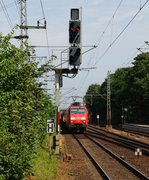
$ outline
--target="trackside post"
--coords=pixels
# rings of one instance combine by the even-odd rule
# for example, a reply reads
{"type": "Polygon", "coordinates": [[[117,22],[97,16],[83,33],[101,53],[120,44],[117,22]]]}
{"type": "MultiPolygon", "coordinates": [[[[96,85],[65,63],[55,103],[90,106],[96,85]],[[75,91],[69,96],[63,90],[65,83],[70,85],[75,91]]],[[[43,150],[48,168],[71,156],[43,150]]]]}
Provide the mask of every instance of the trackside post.
{"type": "Polygon", "coordinates": [[[47,120],[47,134],[48,132],[50,136],[49,143],[49,156],[51,159],[51,151],[52,153],[51,149],[52,145],[51,140],[51,134],[54,133],[54,121],[52,118],[51,120],[47,120]]]}

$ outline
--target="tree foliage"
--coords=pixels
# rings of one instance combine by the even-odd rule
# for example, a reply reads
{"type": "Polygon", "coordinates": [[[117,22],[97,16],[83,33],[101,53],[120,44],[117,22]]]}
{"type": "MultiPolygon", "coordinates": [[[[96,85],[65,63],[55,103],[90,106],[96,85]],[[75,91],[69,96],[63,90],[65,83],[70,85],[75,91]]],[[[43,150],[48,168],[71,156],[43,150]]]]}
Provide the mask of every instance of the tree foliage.
{"type": "Polygon", "coordinates": [[[100,112],[104,109],[103,108],[105,100],[105,95],[101,93],[101,88],[99,84],[92,84],[88,89],[85,96],[85,101],[89,111],[90,122],[98,124],[97,123],[97,115],[100,115],[100,119],[104,119],[103,117],[103,113],[100,112]],[[102,106],[101,108],[101,103],[102,105],[102,106]]]}
{"type": "Polygon", "coordinates": [[[147,52],[148,53],[143,53],[134,58],[133,66],[128,73],[127,86],[128,91],[129,95],[129,101],[132,109],[131,114],[133,114],[134,120],[138,121],[136,122],[140,122],[140,121],[148,123],[147,120],[148,118],[149,120],[149,114],[148,110],[149,104],[149,53],[147,52]]]}
{"type": "MultiPolygon", "coordinates": [[[[148,53],[143,53],[134,58],[133,66],[131,67],[117,69],[115,73],[111,74],[111,96],[112,118],[112,123],[115,124],[121,123],[121,116],[122,118],[125,114],[125,117],[128,122],[136,122],[149,124],[149,113],[148,109],[149,105],[149,53],[147,52],[148,53]]],[[[98,109],[96,113],[100,114],[100,116],[104,119],[106,119],[106,99],[104,100],[99,99],[95,98],[97,99],[93,99],[92,109],[98,109]],[[94,105],[95,101],[96,103],[96,108],[94,105]]],[[[98,92],[101,95],[105,96],[107,92],[107,79],[104,79],[106,80],[102,83],[98,92]]],[[[87,95],[89,91],[92,92],[93,95],[96,90],[96,86],[95,88],[94,85],[90,85],[88,89],[86,95],[87,95]]]]}
{"type": "Polygon", "coordinates": [[[10,43],[10,39],[11,35],[4,38],[0,37],[0,98],[0,123],[1,129],[0,133],[1,151],[0,155],[1,159],[1,172],[0,179],[22,179],[28,171],[30,171],[31,166],[30,162],[36,149],[37,144],[41,143],[45,135],[46,120],[49,118],[52,112],[53,108],[51,101],[48,95],[41,89],[40,85],[36,79],[41,76],[41,71],[38,71],[37,64],[33,63],[27,61],[27,56],[26,52],[16,47],[10,43]]]}

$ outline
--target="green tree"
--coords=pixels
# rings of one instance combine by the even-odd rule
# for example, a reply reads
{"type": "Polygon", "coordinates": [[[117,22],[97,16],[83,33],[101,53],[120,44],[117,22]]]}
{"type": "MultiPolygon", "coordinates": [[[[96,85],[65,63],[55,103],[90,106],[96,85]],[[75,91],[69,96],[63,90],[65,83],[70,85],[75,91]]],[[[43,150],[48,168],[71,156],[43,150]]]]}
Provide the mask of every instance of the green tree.
{"type": "MultiPolygon", "coordinates": [[[[111,100],[112,120],[112,124],[115,125],[122,123],[122,121],[121,117],[124,117],[127,122],[135,122],[149,124],[149,113],[148,109],[149,105],[149,53],[147,52],[148,53],[143,53],[134,58],[133,66],[131,67],[121,68],[116,70],[115,73],[111,74],[110,78],[111,80],[111,100]]],[[[106,123],[106,105],[107,83],[107,79],[105,79],[105,80],[101,85],[95,84],[97,85],[90,85],[87,91],[86,96],[89,102],[91,98],[87,96],[87,95],[91,94],[93,98],[92,99],[92,107],[91,105],[92,111],[91,109],[93,119],[96,119],[97,110],[100,114],[100,119],[105,119],[105,125],[106,123]],[[97,98],[97,94],[102,96],[104,98],[97,98]]]]}
{"type": "Polygon", "coordinates": [[[129,72],[130,68],[128,67],[129,68],[125,68],[117,69],[115,73],[111,75],[111,98],[112,116],[112,124],[120,124],[122,121],[122,119],[120,118],[124,117],[124,109],[128,108],[129,104],[128,99],[129,94],[128,93],[127,85],[126,81],[128,72],[129,72]]]}
{"type": "Polygon", "coordinates": [[[90,120],[93,123],[98,124],[97,115],[100,115],[102,118],[102,112],[101,108],[100,104],[101,106],[101,101],[103,101],[104,97],[101,93],[100,95],[100,85],[98,84],[93,84],[91,85],[90,85],[86,93],[85,98],[88,109],[89,110],[90,120]]]}
{"type": "Polygon", "coordinates": [[[139,54],[136,58],[134,58],[133,66],[134,65],[130,70],[128,74],[127,82],[128,86],[127,87],[129,95],[129,102],[133,111],[132,112],[134,118],[136,122],[143,123],[149,123],[148,121],[149,115],[148,109],[149,105],[149,54],[148,52],[146,53],[139,54]]]}
{"type": "Polygon", "coordinates": [[[43,73],[37,69],[37,63],[32,63],[27,61],[27,53],[24,51],[16,47],[10,43],[11,34],[4,38],[0,37],[0,98],[0,123],[1,129],[0,133],[1,150],[0,154],[1,162],[1,172],[0,179],[22,179],[31,168],[31,164],[30,162],[36,150],[37,145],[41,143],[45,134],[46,121],[49,117],[52,111],[53,106],[50,99],[46,93],[41,89],[40,85],[36,79],[43,73]]]}

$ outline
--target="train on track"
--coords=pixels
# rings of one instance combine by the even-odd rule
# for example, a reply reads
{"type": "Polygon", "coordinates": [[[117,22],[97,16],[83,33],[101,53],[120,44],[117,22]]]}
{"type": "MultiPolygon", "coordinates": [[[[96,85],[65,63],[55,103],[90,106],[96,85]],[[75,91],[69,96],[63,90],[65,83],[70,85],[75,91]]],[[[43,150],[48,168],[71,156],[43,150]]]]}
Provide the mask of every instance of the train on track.
{"type": "Polygon", "coordinates": [[[83,133],[86,129],[88,126],[88,111],[86,107],[85,106],[77,105],[73,105],[69,106],[66,110],[63,110],[62,116],[62,120],[65,124],[68,130],[70,130],[72,132],[81,132],[83,133]]]}

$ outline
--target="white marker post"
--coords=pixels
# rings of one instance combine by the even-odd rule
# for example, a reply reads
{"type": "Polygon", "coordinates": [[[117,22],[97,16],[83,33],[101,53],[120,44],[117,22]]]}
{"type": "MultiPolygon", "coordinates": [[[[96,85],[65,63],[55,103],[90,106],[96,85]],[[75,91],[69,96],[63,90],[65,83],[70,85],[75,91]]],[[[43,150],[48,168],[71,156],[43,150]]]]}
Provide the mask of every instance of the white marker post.
{"type": "Polygon", "coordinates": [[[97,124],[99,125],[99,120],[100,116],[98,114],[97,116],[97,122],[98,120],[97,124]]]}
{"type": "Polygon", "coordinates": [[[47,133],[51,133],[49,134],[54,133],[54,120],[47,120],[47,133]]]}
{"type": "Polygon", "coordinates": [[[136,148],[135,151],[135,156],[142,156],[142,150],[140,148],[136,148]]]}
{"type": "Polygon", "coordinates": [[[50,142],[49,147],[49,157],[51,158],[51,133],[54,133],[54,120],[47,120],[47,133],[49,133],[50,135],[50,141],[49,144],[50,142]]]}

